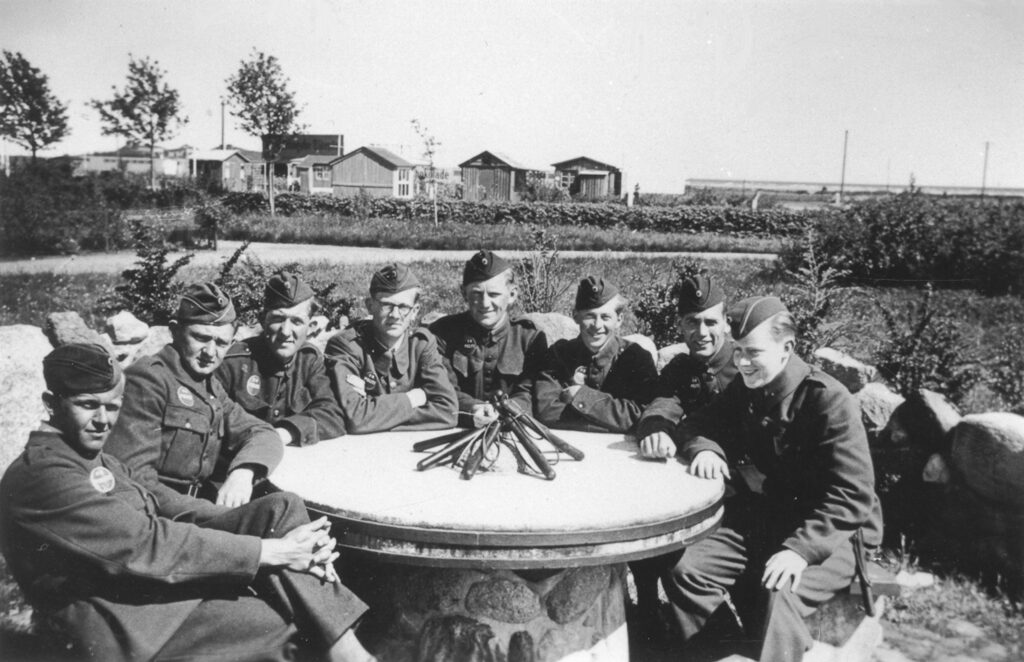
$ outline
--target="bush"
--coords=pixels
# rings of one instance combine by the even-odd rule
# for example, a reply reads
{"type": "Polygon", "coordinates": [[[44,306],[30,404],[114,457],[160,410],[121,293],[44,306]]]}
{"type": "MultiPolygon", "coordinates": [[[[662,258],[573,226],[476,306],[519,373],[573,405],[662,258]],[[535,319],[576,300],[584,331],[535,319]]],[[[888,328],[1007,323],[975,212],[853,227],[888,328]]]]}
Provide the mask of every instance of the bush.
{"type": "Polygon", "coordinates": [[[559,235],[547,231],[542,228],[532,232],[533,252],[519,261],[514,267],[518,288],[518,304],[525,313],[536,312],[546,313],[557,310],[558,302],[569,289],[574,286],[579,266],[571,266],[560,259],[559,248],[559,235]]]}
{"type": "MultiPolygon", "coordinates": [[[[1024,292],[1024,201],[975,201],[927,196],[912,187],[908,192],[889,197],[854,203],[844,210],[823,215],[815,221],[818,255],[834,267],[847,272],[853,281],[863,283],[929,281],[945,287],[970,287],[990,294],[1024,292]]],[[[790,269],[801,263],[800,251],[791,250],[782,256],[790,269]]]]}
{"type": "Polygon", "coordinates": [[[801,264],[794,270],[788,270],[785,275],[792,284],[793,294],[782,297],[797,323],[797,341],[796,350],[799,355],[810,362],[815,362],[814,353],[819,348],[831,346],[844,335],[849,324],[848,320],[830,319],[841,294],[839,283],[849,274],[819,259],[816,247],[815,233],[811,231],[801,240],[802,251],[801,264]]]}
{"type": "Polygon", "coordinates": [[[140,223],[134,223],[132,230],[137,256],[136,267],[122,271],[122,277],[125,282],[115,287],[113,296],[104,298],[100,304],[102,309],[111,312],[127,309],[139,319],[151,325],[166,325],[174,315],[184,285],[176,279],[178,271],[193,259],[194,254],[188,254],[168,264],[167,258],[169,249],[157,234],[140,223]]]}

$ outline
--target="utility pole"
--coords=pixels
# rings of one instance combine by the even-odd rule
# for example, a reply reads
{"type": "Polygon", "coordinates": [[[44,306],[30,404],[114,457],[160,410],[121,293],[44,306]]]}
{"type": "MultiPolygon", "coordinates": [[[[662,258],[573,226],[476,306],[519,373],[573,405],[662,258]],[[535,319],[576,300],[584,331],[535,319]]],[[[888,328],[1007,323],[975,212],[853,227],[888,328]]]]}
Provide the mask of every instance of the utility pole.
{"type": "Polygon", "coordinates": [[[221,98],[221,133],[220,148],[221,150],[225,149],[225,100],[221,98]]]}
{"type": "Polygon", "coordinates": [[[837,203],[842,204],[842,200],[845,186],[845,176],[847,156],[848,135],[850,131],[846,130],[844,132],[844,140],[841,175],[839,195],[837,203]]]}
{"type": "Polygon", "coordinates": [[[987,167],[989,152],[989,141],[984,142],[984,154],[983,171],[980,197],[983,199],[985,194],[986,187],[987,173],[987,167]]]}

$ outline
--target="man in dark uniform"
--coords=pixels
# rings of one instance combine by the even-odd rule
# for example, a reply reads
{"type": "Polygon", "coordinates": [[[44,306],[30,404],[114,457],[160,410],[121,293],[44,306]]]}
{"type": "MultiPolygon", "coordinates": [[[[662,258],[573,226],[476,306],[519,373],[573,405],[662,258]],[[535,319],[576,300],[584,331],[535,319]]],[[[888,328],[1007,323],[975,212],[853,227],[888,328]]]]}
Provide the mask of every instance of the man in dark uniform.
{"type": "Polygon", "coordinates": [[[755,297],[743,300],[727,314],[736,346],[734,357],[740,376],[706,407],[686,417],[674,434],[692,474],[705,479],[738,478],[734,485],[740,493],[727,505],[723,525],[712,535],[686,549],[674,569],[663,578],[684,638],[693,637],[726,601],[729,588],[753,587],[760,599],[754,600],[755,609],[743,619],[749,635],[764,638],[760,660],[801,660],[814,642],[804,620],[822,603],[849,586],[855,573],[854,535],[873,547],[881,542],[882,519],[866,435],[856,401],[840,383],[808,365],[793,353],[796,339],[795,321],[777,297],[755,297]],[[735,464],[748,457],[753,465],[735,464]]]}
{"type": "Polygon", "coordinates": [[[181,495],[158,483],[152,492],[125,465],[102,450],[119,413],[125,384],[120,368],[100,345],[77,344],[60,347],[43,359],[49,420],[31,435],[24,451],[9,467],[0,482],[0,542],[12,572],[41,621],[70,640],[75,658],[102,662],[182,659],[293,660],[297,642],[307,642],[333,660],[372,660],[351,630],[367,607],[338,581],[332,564],[337,556],[326,518],[310,523],[303,502],[291,493],[277,493],[233,509],[181,495]]]}
{"type": "Polygon", "coordinates": [[[642,456],[650,458],[670,458],[676,456],[676,446],[669,435],[683,417],[708,404],[712,397],[722,392],[737,373],[732,360],[733,342],[729,336],[725,313],[725,295],[720,285],[704,271],[688,278],[683,282],[678,303],[679,327],[688,351],[673,358],[661,371],[655,398],[642,414],[637,430],[642,456]]]}
{"type": "MultiPolygon", "coordinates": [[[[655,398],[642,414],[637,429],[641,455],[648,458],[673,458],[676,454],[677,448],[670,434],[684,417],[705,406],[731,382],[737,371],[732,361],[733,343],[729,335],[725,312],[725,294],[720,285],[704,271],[687,278],[682,284],[678,304],[679,328],[688,351],[673,358],[661,371],[655,398]]],[[[658,578],[669,558],[658,557],[629,563],[634,576],[641,621],[655,629],[659,620],[658,578]]]]}
{"type": "Polygon", "coordinates": [[[535,388],[535,411],[539,420],[550,427],[602,432],[627,432],[632,430],[639,419],[643,407],[652,400],[658,376],[653,356],[641,346],[622,339],[619,334],[625,301],[614,284],[589,275],[581,281],[575,299],[574,318],[581,332],[575,339],[557,341],[550,349],[535,388]]]}
{"type": "Polygon", "coordinates": [[[280,437],[269,424],[247,413],[230,398],[214,375],[234,337],[236,314],[230,298],[212,283],[195,283],[186,289],[170,327],[172,342],[155,355],[137,360],[126,372],[125,406],[117,426],[111,432],[107,451],[138,472],[141,480],[152,487],[158,480],[182,493],[207,498],[223,505],[238,506],[251,500],[254,481],[267,477],[284,455],[280,437]]]}
{"type": "Polygon", "coordinates": [[[526,412],[531,412],[533,385],[547,350],[546,335],[525,318],[510,319],[508,310],[515,303],[518,294],[512,264],[491,251],[480,250],[465,265],[461,289],[469,310],[436,320],[429,328],[435,335],[451,381],[456,388],[459,408],[459,427],[482,427],[497,418],[497,413],[488,400],[497,390],[506,393],[526,412]]]}
{"type": "Polygon", "coordinates": [[[370,295],[364,302],[372,318],[355,322],[351,328],[335,336],[329,341],[325,352],[333,389],[352,433],[367,433],[391,429],[422,430],[451,428],[456,424],[458,403],[433,335],[425,328],[410,329],[419,312],[420,283],[405,265],[388,264],[373,274],[370,285],[370,295]]]}
{"type": "Polygon", "coordinates": [[[344,417],[332,391],[321,352],[317,347],[307,342],[315,295],[307,283],[293,273],[281,272],[272,277],[265,287],[262,317],[262,334],[234,344],[228,351],[216,374],[230,397],[249,413],[273,425],[283,443],[301,446],[310,445],[345,434],[344,417]]]}

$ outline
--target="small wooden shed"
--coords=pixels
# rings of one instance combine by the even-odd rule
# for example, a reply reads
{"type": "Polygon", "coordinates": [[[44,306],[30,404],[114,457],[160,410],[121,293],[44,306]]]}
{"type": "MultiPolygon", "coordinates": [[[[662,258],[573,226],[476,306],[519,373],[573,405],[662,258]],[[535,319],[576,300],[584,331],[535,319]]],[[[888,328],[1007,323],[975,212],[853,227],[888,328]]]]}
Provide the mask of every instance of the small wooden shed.
{"type": "Polygon", "coordinates": [[[308,155],[303,157],[290,160],[288,164],[288,174],[289,190],[296,188],[303,193],[332,195],[333,189],[333,171],[331,163],[336,157],[320,155],[308,155]]]}
{"type": "Polygon", "coordinates": [[[250,160],[237,149],[212,149],[193,151],[190,157],[191,175],[198,184],[202,186],[213,184],[218,184],[226,191],[245,191],[248,187],[250,160]]]}
{"type": "Polygon", "coordinates": [[[518,201],[520,197],[518,191],[525,187],[528,168],[514,161],[505,155],[498,152],[485,151],[460,164],[465,200],[472,201],[497,200],[510,201],[518,201]]]}
{"type": "Polygon", "coordinates": [[[413,198],[416,193],[416,178],[414,172],[416,165],[383,148],[374,146],[364,146],[331,161],[333,194],[337,197],[353,197],[363,190],[375,197],[413,198]]]}
{"type": "Polygon", "coordinates": [[[583,156],[552,164],[556,172],[556,178],[562,187],[568,189],[569,195],[578,195],[589,198],[598,198],[612,196],[621,197],[622,173],[618,167],[583,156]]]}

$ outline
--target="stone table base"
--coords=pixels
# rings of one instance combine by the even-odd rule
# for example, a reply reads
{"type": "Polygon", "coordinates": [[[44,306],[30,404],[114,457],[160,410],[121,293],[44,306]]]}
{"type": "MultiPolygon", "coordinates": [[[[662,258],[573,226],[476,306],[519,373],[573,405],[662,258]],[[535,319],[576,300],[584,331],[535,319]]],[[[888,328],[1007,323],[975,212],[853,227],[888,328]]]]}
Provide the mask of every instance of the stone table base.
{"type": "Polygon", "coordinates": [[[629,658],[624,606],[626,597],[625,564],[571,568],[562,570],[483,570],[448,568],[427,568],[376,561],[360,556],[344,559],[345,581],[369,603],[373,617],[368,647],[383,662],[469,661],[546,662],[574,660],[597,662],[620,662],[629,658]]]}

